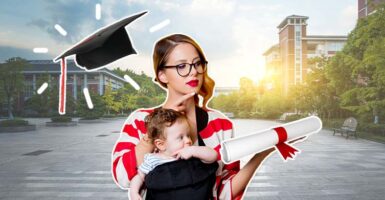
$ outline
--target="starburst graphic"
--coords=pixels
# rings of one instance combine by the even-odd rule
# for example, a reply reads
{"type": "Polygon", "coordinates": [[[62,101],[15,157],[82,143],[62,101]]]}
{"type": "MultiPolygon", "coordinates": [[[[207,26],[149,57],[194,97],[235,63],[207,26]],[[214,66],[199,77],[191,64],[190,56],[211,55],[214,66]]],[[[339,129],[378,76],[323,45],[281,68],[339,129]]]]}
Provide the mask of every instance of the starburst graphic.
{"type": "MultiPolygon", "coordinates": [[[[61,71],[59,85],[60,83],[59,92],[59,100],[58,111],[60,115],[65,115],[66,101],[66,87],[67,75],[66,58],[62,56],[61,61],[61,71]]],[[[94,108],[87,86],[84,87],[83,92],[85,97],[87,105],[90,110],[94,108]]],[[[139,91],[140,87],[132,78],[125,74],[124,78],[130,85],[139,91]]],[[[101,4],[95,4],[95,16],[96,20],[101,20],[101,4]]],[[[169,20],[166,20],[153,27],[151,32],[157,31],[170,23],[169,20]]],[[[61,26],[59,24],[55,24],[54,27],[62,36],[66,36],[67,34],[66,30],[61,26]]],[[[49,49],[45,48],[33,48],[34,53],[47,53],[49,49]]],[[[38,94],[42,94],[49,84],[45,83],[38,89],[38,94]]],[[[86,39],[77,44],[78,45],[88,40],[93,39],[93,34],[86,39]]],[[[94,69],[90,70],[86,69],[86,71],[95,71],[101,68],[101,67],[94,69]]],[[[82,67],[76,62],[76,63],[80,68],[84,68],[82,67]]],[[[147,12],[142,12],[140,16],[146,13],[147,12]]],[[[140,15],[135,15],[138,16],[140,15]]]]}
{"type": "Polygon", "coordinates": [[[44,83],[43,83],[37,91],[37,92],[39,95],[43,93],[46,89],[48,87],[48,83],[46,82],[44,83]]]}

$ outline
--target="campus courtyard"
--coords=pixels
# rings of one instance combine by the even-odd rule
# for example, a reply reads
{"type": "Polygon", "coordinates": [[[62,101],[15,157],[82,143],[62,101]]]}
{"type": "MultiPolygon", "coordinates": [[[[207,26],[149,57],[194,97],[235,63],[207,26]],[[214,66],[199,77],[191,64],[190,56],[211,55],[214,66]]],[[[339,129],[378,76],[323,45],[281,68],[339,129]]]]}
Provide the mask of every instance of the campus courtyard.
{"type": "MultiPolygon", "coordinates": [[[[110,166],[111,152],[125,119],[105,119],[102,123],[90,124],[79,124],[73,127],[46,127],[44,123],[50,119],[27,119],[38,127],[36,131],[15,133],[0,133],[0,199],[40,199],[93,199],[128,199],[127,192],[116,186],[111,175],[110,166]]],[[[267,158],[258,171],[247,189],[245,199],[290,199],[385,199],[385,144],[378,143],[361,139],[346,139],[340,136],[333,136],[332,131],[324,129],[320,132],[309,137],[305,142],[293,145],[302,150],[295,160],[283,162],[277,153],[267,158]]],[[[272,121],[233,119],[236,135],[239,136],[280,124],[272,121]]],[[[246,157],[241,163],[247,162],[246,157]]]]}

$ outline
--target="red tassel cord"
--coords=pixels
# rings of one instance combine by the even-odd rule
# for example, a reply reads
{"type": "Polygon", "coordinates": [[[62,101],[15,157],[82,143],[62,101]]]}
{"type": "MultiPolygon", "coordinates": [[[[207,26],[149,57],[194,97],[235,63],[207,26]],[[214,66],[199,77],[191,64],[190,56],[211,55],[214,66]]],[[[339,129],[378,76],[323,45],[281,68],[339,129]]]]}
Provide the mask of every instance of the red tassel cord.
{"type": "Polygon", "coordinates": [[[66,102],[66,72],[67,74],[66,63],[65,58],[62,58],[61,61],[61,67],[60,84],[59,101],[59,114],[63,115],[65,114],[66,102]]]}

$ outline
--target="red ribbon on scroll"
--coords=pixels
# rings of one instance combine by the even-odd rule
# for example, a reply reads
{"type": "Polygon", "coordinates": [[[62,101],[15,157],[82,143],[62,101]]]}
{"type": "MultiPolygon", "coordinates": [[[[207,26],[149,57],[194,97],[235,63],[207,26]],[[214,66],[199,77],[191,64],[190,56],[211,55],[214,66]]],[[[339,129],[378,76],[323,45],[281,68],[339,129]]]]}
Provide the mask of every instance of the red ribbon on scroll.
{"type": "Polygon", "coordinates": [[[273,128],[276,132],[278,136],[279,140],[277,144],[275,146],[278,150],[286,162],[287,158],[292,158],[294,157],[296,152],[299,152],[299,150],[285,143],[287,139],[287,133],[285,129],[286,128],[280,127],[273,128]]]}

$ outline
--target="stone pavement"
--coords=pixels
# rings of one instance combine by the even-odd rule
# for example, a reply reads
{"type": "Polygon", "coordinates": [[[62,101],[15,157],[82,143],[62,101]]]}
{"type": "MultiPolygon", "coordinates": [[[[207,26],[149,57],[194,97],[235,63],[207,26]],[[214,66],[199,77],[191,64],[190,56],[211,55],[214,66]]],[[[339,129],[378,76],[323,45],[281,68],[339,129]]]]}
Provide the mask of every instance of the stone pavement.
{"type": "MultiPolygon", "coordinates": [[[[113,182],[110,171],[110,159],[112,147],[119,136],[119,131],[125,119],[118,119],[106,120],[102,123],[96,124],[80,124],[74,127],[45,127],[44,123],[48,119],[30,119],[33,123],[38,124],[37,131],[20,133],[0,133],[0,199],[94,199],[127,199],[127,192],[118,188],[113,182]]],[[[311,137],[305,142],[294,145],[303,151],[295,160],[284,163],[276,153],[269,157],[258,170],[247,191],[245,199],[385,199],[385,145],[365,140],[346,139],[339,136],[332,136],[331,131],[323,130],[311,137]]],[[[257,120],[233,120],[238,136],[278,124],[274,122],[257,120]]]]}

